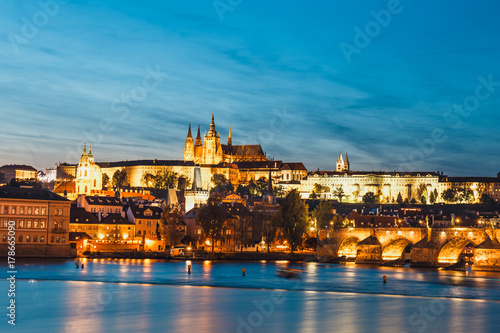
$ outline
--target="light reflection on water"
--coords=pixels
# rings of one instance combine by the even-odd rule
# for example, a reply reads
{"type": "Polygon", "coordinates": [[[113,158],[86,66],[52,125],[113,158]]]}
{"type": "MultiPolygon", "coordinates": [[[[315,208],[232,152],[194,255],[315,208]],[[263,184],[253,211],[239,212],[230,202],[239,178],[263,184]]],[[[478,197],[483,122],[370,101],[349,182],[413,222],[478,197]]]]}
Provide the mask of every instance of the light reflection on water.
{"type": "MultiPolygon", "coordinates": [[[[62,332],[68,324],[73,329],[82,328],[81,332],[102,332],[109,331],[140,332],[168,331],[177,332],[236,332],[239,327],[245,333],[244,325],[257,324],[249,326],[254,332],[306,332],[329,331],[356,332],[370,331],[391,332],[415,332],[427,325],[427,332],[446,331],[496,332],[495,325],[500,325],[499,313],[500,309],[500,273],[473,272],[469,273],[418,269],[359,266],[343,266],[314,263],[230,262],[192,261],[192,273],[188,275],[186,262],[174,262],[131,260],[87,260],[84,271],[74,268],[74,261],[18,263],[19,300],[24,314],[18,320],[25,323],[16,327],[16,331],[36,331],[39,325],[52,317],[49,331],[62,332]],[[305,270],[300,279],[283,279],[276,275],[276,267],[286,267],[305,270]],[[431,309],[436,306],[437,315],[433,314],[424,321],[419,313],[423,309],[431,309]],[[280,292],[285,300],[282,304],[272,303],[272,292],[280,292]],[[37,281],[37,300],[30,294],[34,292],[32,281],[37,281]],[[387,285],[382,283],[382,275],[387,275],[387,285]],[[246,269],[246,276],[242,277],[242,268],[246,269]],[[258,306],[264,306],[265,311],[260,311],[258,306]]],[[[8,286],[2,281],[0,287],[4,289],[8,286]]],[[[6,326],[0,322],[0,332],[6,326]]]]}

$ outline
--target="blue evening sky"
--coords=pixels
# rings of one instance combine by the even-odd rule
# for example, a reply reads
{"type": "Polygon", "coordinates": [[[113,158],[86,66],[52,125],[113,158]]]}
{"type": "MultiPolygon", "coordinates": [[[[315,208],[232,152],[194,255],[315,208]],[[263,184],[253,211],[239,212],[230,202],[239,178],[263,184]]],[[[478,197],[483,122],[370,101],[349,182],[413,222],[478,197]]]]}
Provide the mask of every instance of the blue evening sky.
{"type": "Polygon", "coordinates": [[[144,159],[181,159],[189,121],[193,126],[193,135],[198,124],[207,131],[212,111],[223,142],[227,140],[228,127],[232,126],[233,144],[261,144],[269,157],[290,162],[302,161],[309,170],[333,169],[339,152],[348,153],[353,170],[407,170],[442,171],[450,175],[474,175],[495,176],[500,169],[500,114],[500,21],[498,17],[500,3],[493,1],[368,1],[324,1],[190,0],[179,1],[44,0],[38,1],[4,1],[0,6],[0,113],[0,164],[25,163],[42,169],[60,162],[76,163],[84,142],[91,143],[96,161],[144,159]]]}

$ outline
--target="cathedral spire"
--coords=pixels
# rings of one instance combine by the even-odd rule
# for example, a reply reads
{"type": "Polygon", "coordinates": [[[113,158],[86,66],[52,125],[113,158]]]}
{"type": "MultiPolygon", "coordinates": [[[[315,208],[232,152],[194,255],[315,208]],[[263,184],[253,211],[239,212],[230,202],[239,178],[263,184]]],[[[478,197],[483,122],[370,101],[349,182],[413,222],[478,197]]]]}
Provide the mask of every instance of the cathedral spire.
{"type": "Polygon", "coordinates": [[[192,138],[191,127],[191,123],[189,123],[189,127],[188,131],[187,138],[192,138]]]}
{"type": "Polygon", "coordinates": [[[202,146],[201,136],[200,131],[200,125],[198,125],[197,137],[196,138],[195,146],[202,146]]]}
{"type": "Polygon", "coordinates": [[[343,167],[343,171],[349,171],[350,169],[350,164],[349,162],[347,153],[346,152],[345,159],[343,167]]]}
{"type": "Polygon", "coordinates": [[[91,144],[90,146],[88,156],[90,157],[94,157],[93,156],[91,148],[91,144]]]}
{"type": "Polygon", "coordinates": [[[229,146],[232,146],[232,138],[231,129],[231,125],[229,128],[228,143],[229,146]]]}
{"type": "Polygon", "coordinates": [[[343,171],[344,169],[344,163],[343,158],[341,153],[340,151],[339,156],[336,163],[336,171],[339,172],[343,171]]]}
{"type": "Polygon", "coordinates": [[[216,136],[215,126],[214,119],[214,113],[212,112],[211,124],[210,125],[209,136],[216,136]]]}
{"type": "Polygon", "coordinates": [[[86,156],[87,155],[86,148],[86,143],[84,143],[84,147],[83,151],[82,156],[86,156]]]}

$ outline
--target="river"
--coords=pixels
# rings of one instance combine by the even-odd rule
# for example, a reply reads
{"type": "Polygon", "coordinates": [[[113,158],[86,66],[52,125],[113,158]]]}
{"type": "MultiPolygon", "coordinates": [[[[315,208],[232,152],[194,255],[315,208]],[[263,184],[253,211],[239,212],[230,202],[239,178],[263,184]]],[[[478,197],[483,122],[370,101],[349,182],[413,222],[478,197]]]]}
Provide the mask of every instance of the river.
{"type": "Polygon", "coordinates": [[[5,314],[0,324],[0,332],[229,332],[487,332],[498,332],[500,325],[500,273],[443,271],[433,269],[395,268],[349,264],[341,265],[314,263],[269,262],[229,262],[195,261],[191,262],[191,274],[187,273],[187,262],[175,261],[94,259],[84,261],[85,267],[76,269],[73,260],[25,260],[16,264],[16,327],[9,325],[7,315],[9,282],[5,280],[8,270],[6,265],[0,265],[3,278],[0,284],[0,293],[5,314]],[[276,274],[276,268],[294,268],[302,271],[296,279],[285,279],[276,274]],[[383,275],[387,276],[387,283],[383,283],[383,275]]]}

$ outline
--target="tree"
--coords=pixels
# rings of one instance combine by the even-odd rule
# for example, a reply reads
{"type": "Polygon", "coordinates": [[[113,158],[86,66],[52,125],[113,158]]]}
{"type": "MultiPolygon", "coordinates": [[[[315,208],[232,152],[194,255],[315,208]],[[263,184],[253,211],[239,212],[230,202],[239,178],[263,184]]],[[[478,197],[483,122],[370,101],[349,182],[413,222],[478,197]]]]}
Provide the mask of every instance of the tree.
{"type": "Polygon", "coordinates": [[[396,201],[398,204],[402,204],[403,203],[403,199],[401,193],[398,193],[398,195],[396,201]]]}
{"type": "Polygon", "coordinates": [[[210,239],[212,244],[212,252],[214,252],[215,241],[221,239],[221,233],[224,223],[227,218],[227,214],[226,207],[221,203],[221,199],[218,195],[213,195],[207,200],[207,204],[198,209],[196,223],[204,230],[204,235],[210,239]]]}
{"type": "Polygon", "coordinates": [[[171,247],[175,247],[175,245],[179,244],[181,240],[184,236],[184,234],[180,228],[183,224],[183,220],[179,205],[178,204],[170,208],[167,204],[163,209],[162,215],[160,221],[161,233],[164,241],[165,249],[167,244],[171,247]]]}
{"type": "Polygon", "coordinates": [[[276,197],[278,197],[282,198],[285,193],[285,190],[283,186],[282,185],[278,185],[278,186],[273,187],[273,192],[276,197]]]}
{"type": "Polygon", "coordinates": [[[353,201],[356,202],[358,201],[358,199],[360,192],[357,190],[352,192],[353,201]]]}
{"type": "Polygon", "coordinates": [[[281,212],[281,227],[284,238],[289,242],[291,252],[292,254],[295,248],[302,243],[302,237],[306,231],[307,226],[308,210],[307,206],[301,198],[297,190],[293,189],[286,196],[280,208],[281,212]]]}
{"type": "Polygon", "coordinates": [[[240,249],[242,253],[243,247],[247,247],[251,244],[253,239],[252,234],[253,221],[252,216],[248,213],[244,213],[236,215],[235,228],[235,240],[241,245],[240,249]]]}
{"type": "Polygon", "coordinates": [[[258,196],[264,196],[268,191],[268,180],[264,177],[260,177],[257,181],[256,186],[257,184],[257,188],[258,196]]]}
{"type": "Polygon", "coordinates": [[[324,228],[328,226],[334,215],[333,212],[332,207],[330,203],[326,201],[321,201],[312,212],[312,217],[316,220],[317,224],[317,228],[324,228]]]}
{"type": "Polygon", "coordinates": [[[345,218],[341,215],[337,214],[335,214],[332,219],[333,227],[337,228],[344,227],[348,227],[349,225],[349,220],[345,218]]]}
{"type": "Polygon", "coordinates": [[[372,204],[377,202],[378,200],[374,193],[372,192],[367,192],[362,198],[363,202],[367,204],[372,204]]]}
{"type": "Polygon", "coordinates": [[[345,195],[342,185],[340,186],[338,186],[333,192],[333,196],[338,199],[338,200],[341,204],[343,196],[345,195]]]}
{"type": "Polygon", "coordinates": [[[418,198],[420,200],[423,196],[427,196],[427,187],[424,183],[420,183],[417,187],[416,190],[416,198],[418,198]]]}
{"type": "Polygon", "coordinates": [[[436,197],[434,191],[431,191],[430,193],[429,200],[430,204],[432,204],[433,205],[436,201],[436,197]]]}
{"type": "Polygon", "coordinates": [[[178,190],[183,191],[187,190],[191,185],[191,184],[190,180],[186,177],[184,176],[180,176],[178,179],[177,188],[178,190]]]}
{"type": "Polygon", "coordinates": [[[0,172],[0,184],[4,183],[5,181],[5,179],[4,174],[0,172]]]}
{"type": "Polygon", "coordinates": [[[214,174],[211,179],[211,181],[214,185],[215,186],[211,189],[211,193],[228,193],[234,191],[234,187],[230,181],[222,174],[214,174]]]}
{"type": "Polygon", "coordinates": [[[474,198],[473,193],[473,191],[469,188],[464,188],[464,190],[460,192],[458,196],[459,200],[460,201],[468,203],[469,202],[474,198]]]}
{"type": "Polygon", "coordinates": [[[129,183],[127,179],[127,174],[125,170],[124,169],[122,170],[116,170],[112,178],[112,186],[118,188],[124,187],[128,187],[129,185],[129,183]]]}
{"type": "Polygon", "coordinates": [[[410,201],[411,204],[416,204],[417,202],[418,201],[414,198],[413,197],[410,201]]]}
{"type": "Polygon", "coordinates": [[[174,172],[171,170],[163,170],[163,171],[155,175],[153,179],[153,186],[158,189],[165,189],[176,188],[179,176],[178,173],[174,172]]]}
{"type": "Polygon", "coordinates": [[[240,184],[237,188],[235,192],[242,197],[246,195],[249,196],[251,195],[250,191],[248,187],[240,184]]]}
{"type": "Polygon", "coordinates": [[[457,194],[456,190],[450,188],[444,191],[443,190],[442,196],[443,200],[447,202],[448,203],[453,203],[457,201],[457,194]]]}
{"type": "Polygon", "coordinates": [[[272,242],[274,242],[277,236],[279,227],[278,227],[281,220],[280,213],[275,213],[271,210],[259,208],[253,212],[255,212],[257,217],[261,222],[262,235],[264,239],[267,246],[267,251],[270,252],[270,246],[272,242]]]}
{"type": "Polygon", "coordinates": [[[420,201],[424,206],[426,204],[427,200],[425,196],[423,195],[420,200],[420,201]]]}
{"type": "Polygon", "coordinates": [[[482,203],[486,203],[490,201],[491,200],[493,199],[490,197],[491,196],[485,193],[483,193],[480,198],[480,202],[482,203]]]}
{"type": "Polygon", "coordinates": [[[108,187],[109,182],[110,184],[110,179],[108,175],[105,173],[103,173],[102,176],[102,187],[103,189],[108,187]]]}
{"type": "Polygon", "coordinates": [[[142,176],[140,181],[143,186],[146,187],[152,187],[152,183],[153,183],[155,177],[153,174],[146,172],[144,172],[142,176]]]}
{"type": "Polygon", "coordinates": [[[436,189],[435,188],[432,192],[434,195],[435,200],[433,201],[436,202],[438,200],[439,196],[438,190],[436,189]]]}

